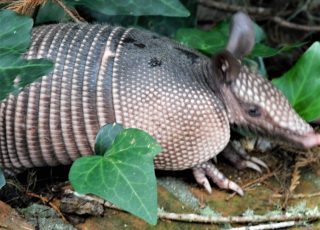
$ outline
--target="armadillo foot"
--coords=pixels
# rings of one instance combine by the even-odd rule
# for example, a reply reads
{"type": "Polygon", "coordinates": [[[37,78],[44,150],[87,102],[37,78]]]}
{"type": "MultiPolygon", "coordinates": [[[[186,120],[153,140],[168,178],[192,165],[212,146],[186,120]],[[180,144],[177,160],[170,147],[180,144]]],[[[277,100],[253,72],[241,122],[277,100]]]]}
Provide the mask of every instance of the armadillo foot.
{"type": "Polygon", "coordinates": [[[228,160],[238,169],[250,168],[261,173],[262,171],[260,167],[262,167],[268,170],[268,166],[261,160],[255,157],[252,157],[246,153],[246,152],[238,142],[234,142],[231,144],[230,142],[221,154],[222,156],[228,160]]]}
{"type": "Polygon", "coordinates": [[[212,189],[209,182],[207,178],[208,177],[219,187],[223,189],[229,189],[234,191],[240,195],[243,196],[244,193],[242,189],[234,182],[225,177],[211,162],[205,162],[194,167],[193,169],[193,173],[197,183],[201,185],[210,193],[212,192],[212,189]]]}

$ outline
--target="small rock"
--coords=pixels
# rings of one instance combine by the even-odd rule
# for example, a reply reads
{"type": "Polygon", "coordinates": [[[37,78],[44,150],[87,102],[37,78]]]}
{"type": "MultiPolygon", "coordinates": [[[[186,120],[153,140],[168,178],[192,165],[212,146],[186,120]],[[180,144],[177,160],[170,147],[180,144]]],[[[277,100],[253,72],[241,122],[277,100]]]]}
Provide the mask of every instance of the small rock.
{"type": "Polygon", "coordinates": [[[8,205],[1,201],[0,202],[0,229],[23,229],[30,230],[35,229],[34,226],[31,225],[24,219],[13,209],[8,205]]]}
{"type": "Polygon", "coordinates": [[[19,210],[27,220],[27,221],[31,223],[35,226],[37,226],[37,229],[42,230],[77,230],[72,225],[64,222],[57,214],[55,210],[47,206],[38,204],[33,204],[26,208],[24,208],[19,210]]]}

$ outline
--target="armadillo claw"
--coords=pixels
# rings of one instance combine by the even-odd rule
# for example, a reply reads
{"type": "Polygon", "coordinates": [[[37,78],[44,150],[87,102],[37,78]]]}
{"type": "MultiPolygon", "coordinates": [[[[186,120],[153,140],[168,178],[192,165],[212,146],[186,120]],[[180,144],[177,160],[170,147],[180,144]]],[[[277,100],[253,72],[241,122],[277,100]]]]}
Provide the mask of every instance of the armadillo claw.
{"type": "Polygon", "coordinates": [[[252,157],[246,153],[246,151],[240,146],[233,143],[229,143],[225,149],[223,151],[221,155],[232,163],[235,167],[239,169],[250,168],[260,173],[262,172],[261,168],[259,167],[262,167],[268,170],[268,166],[261,160],[255,157],[252,157]]]}
{"type": "Polygon", "coordinates": [[[259,166],[263,167],[267,170],[269,170],[268,166],[261,160],[255,157],[252,157],[248,155],[249,156],[249,160],[254,163],[258,164],[259,166]]]}
{"type": "Polygon", "coordinates": [[[204,170],[201,168],[194,168],[193,171],[194,176],[198,184],[202,185],[205,189],[207,192],[211,194],[212,193],[212,189],[210,184],[207,178],[206,179],[206,175],[205,170],[204,170]]]}
{"type": "Polygon", "coordinates": [[[214,156],[212,159],[216,165],[218,163],[218,159],[217,156],[214,156]]]}
{"type": "Polygon", "coordinates": [[[250,161],[244,161],[243,164],[244,164],[246,168],[250,168],[260,173],[262,173],[262,171],[258,165],[250,161]]]}
{"type": "Polygon", "coordinates": [[[212,191],[210,184],[207,178],[208,177],[220,188],[224,189],[228,189],[232,190],[242,196],[243,196],[244,193],[242,189],[235,183],[227,178],[210,162],[206,162],[200,164],[193,168],[193,173],[196,180],[198,184],[200,184],[209,192],[207,193],[211,193],[212,191]]]}

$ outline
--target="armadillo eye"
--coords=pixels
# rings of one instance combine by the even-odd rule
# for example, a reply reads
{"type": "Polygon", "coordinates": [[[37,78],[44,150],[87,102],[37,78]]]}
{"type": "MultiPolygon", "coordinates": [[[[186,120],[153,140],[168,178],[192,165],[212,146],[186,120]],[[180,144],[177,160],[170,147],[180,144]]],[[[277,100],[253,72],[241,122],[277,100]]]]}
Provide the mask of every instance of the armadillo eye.
{"type": "Polygon", "coordinates": [[[247,111],[248,114],[252,117],[257,117],[261,116],[261,110],[259,106],[254,105],[250,105],[247,111]]]}

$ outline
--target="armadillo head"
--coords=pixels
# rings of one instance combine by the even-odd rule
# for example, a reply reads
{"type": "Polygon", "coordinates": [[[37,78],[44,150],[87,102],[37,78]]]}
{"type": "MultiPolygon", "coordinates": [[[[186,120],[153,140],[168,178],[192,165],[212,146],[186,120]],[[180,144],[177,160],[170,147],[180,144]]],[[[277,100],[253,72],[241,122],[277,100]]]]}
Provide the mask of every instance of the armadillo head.
{"type": "Polygon", "coordinates": [[[213,81],[214,85],[219,86],[214,89],[218,94],[226,107],[230,123],[249,130],[261,136],[267,137],[282,142],[290,143],[297,147],[309,148],[320,144],[320,135],[315,133],[311,126],[302,119],[293,109],[284,95],[267,80],[261,76],[252,72],[246,67],[241,65],[240,61],[242,57],[250,52],[254,44],[254,35],[253,24],[249,17],[243,13],[237,13],[234,17],[229,40],[226,51],[221,52],[213,58],[212,66],[215,76],[213,81]]]}

